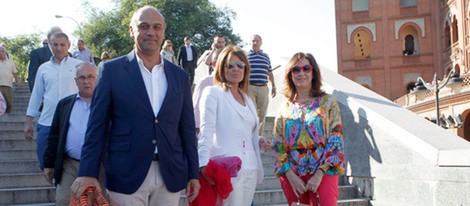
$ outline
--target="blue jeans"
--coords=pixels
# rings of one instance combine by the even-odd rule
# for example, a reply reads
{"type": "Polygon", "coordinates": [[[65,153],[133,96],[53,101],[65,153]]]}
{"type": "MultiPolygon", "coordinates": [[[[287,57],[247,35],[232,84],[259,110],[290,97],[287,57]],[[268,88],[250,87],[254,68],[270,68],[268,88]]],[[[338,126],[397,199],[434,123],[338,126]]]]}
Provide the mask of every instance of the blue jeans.
{"type": "Polygon", "coordinates": [[[37,128],[38,134],[36,138],[37,146],[37,154],[39,163],[39,167],[42,171],[44,168],[44,156],[48,141],[48,138],[50,130],[50,126],[46,126],[38,124],[37,123],[37,128]]]}

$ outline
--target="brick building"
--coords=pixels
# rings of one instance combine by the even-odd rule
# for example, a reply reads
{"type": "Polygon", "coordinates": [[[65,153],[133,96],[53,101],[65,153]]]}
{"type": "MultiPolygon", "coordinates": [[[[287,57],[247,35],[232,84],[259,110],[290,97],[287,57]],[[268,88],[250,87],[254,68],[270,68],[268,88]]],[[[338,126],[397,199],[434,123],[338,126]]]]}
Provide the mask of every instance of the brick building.
{"type": "Polygon", "coordinates": [[[463,72],[467,72],[469,44],[469,0],[438,1],[428,0],[384,0],[380,1],[360,0],[335,0],[336,12],[337,41],[338,57],[338,69],[339,73],[368,88],[392,100],[404,95],[414,84],[419,76],[425,79],[431,79],[436,71],[441,77],[454,66],[463,72]]]}
{"type": "Polygon", "coordinates": [[[464,88],[458,91],[444,89],[440,109],[444,115],[462,115],[466,124],[457,129],[453,129],[455,133],[470,140],[470,125],[470,81],[469,65],[470,61],[470,0],[383,0],[379,1],[363,0],[335,0],[338,56],[338,72],[346,77],[419,114],[430,119],[435,115],[434,96],[433,92],[428,92],[423,100],[408,94],[416,82],[418,76],[429,82],[433,80],[434,73],[438,74],[439,79],[443,79],[453,68],[465,79],[464,88]]]}

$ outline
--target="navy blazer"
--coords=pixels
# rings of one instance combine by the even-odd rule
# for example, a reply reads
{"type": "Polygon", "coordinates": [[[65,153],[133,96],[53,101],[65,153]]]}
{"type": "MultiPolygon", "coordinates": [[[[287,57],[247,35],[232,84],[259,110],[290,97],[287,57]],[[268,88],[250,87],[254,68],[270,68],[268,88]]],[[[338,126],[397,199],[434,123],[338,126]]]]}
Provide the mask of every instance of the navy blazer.
{"type": "MultiPolygon", "coordinates": [[[[185,67],[190,63],[187,61],[187,55],[186,46],[181,46],[183,47],[180,47],[177,57],[179,65],[180,65],[184,68],[187,69],[189,69],[185,67]]],[[[192,48],[192,53],[194,65],[196,65],[197,59],[197,52],[194,46],[190,45],[191,50],[192,48]]]]}
{"type": "Polygon", "coordinates": [[[60,100],[57,106],[54,114],[53,121],[51,126],[46,150],[44,156],[44,164],[45,168],[54,168],[54,173],[55,185],[59,184],[60,182],[63,170],[63,162],[66,156],[66,141],[69,128],[69,123],[71,112],[75,103],[77,98],[77,94],[73,94],[60,100]]]}
{"type": "Polygon", "coordinates": [[[27,78],[30,91],[32,91],[34,84],[37,71],[40,65],[44,63],[45,62],[49,61],[52,55],[51,51],[48,46],[45,46],[40,48],[32,50],[30,54],[30,60],[28,68],[28,78],[27,78]]]}
{"type": "Polygon", "coordinates": [[[93,96],[87,132],[82,150],[80,165],[78,176],[88,176],[98,178],[100,165],[100,154],[106,151],[105,172],[105,185],[107,189],[120,193],[131,194],[138,190],[146,177],[151,164],[156,145],[158,149],[160,170],[167,189],[172,192],[178,192],[186,187],[189,179],[199,179],[199,169],[193,109],[188,75],[185,71],[168,61],[164,59],[164,69],[168,84],[166,95],[157,117],[155,117],[135,55],[133,51],[127,55],[104,63],[102,74],[99,78],[93,96]]]}

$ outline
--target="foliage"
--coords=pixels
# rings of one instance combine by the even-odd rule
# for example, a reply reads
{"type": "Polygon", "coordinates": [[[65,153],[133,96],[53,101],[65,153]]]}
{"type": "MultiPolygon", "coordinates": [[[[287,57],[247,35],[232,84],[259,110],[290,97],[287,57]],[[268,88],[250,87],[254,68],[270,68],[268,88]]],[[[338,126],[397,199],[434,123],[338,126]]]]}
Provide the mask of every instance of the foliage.
{"type": "Polygon", "coordinates": [[[185,36],[190,36],[199,53],[210,48],[214,35],[221,34],[225,36],[227,43],[238,44],[242,41],[238,35],[233,34],[231,23],[232,19],[236,18],[236,13],[227,8],[218,8],[207,0],[114,0],[114,8],[109,11],[100,11],[85,2],[85,8],[88,8],[88,21],[82,25],[81,36],[95,56],[100,54],[104,51],[113,52],[118,56],[124,55],[133,49],[133,42],[129,34],[129,23],[133,13],[137,9],[145,5],[151,5],[159,9],[165,18],[167,26],[165,34],[167,39],[172,40],[174,46],[173,49],[177,52],[179,46],[183,44],[183,40],[185,36]]]}
{"type": "Polygon", "coordinates": [[[32,50],[40,47],[41,43],[40,34],[36,33],[33,34],[19,35],[12,37],[0,37],[0,42],[7,44],[7,50],[9,58],[13,60],[18,71],[19,78],[23,81],[26,79],[30,54],[32,50]]]}

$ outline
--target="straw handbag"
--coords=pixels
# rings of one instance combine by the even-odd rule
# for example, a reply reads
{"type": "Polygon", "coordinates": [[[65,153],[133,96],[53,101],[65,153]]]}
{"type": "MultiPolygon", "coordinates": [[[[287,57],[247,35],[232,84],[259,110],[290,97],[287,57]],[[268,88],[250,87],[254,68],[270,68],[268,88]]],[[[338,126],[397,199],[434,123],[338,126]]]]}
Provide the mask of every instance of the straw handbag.
{"type": "Polygon", "coordinates": [[[71,194],[70,206],[109,206],[109,204],[101,192],[99,191],[94,187],[88,187],[81,195],[79,199],[78,200],[76,199],[74,194],[71,194]]]}

